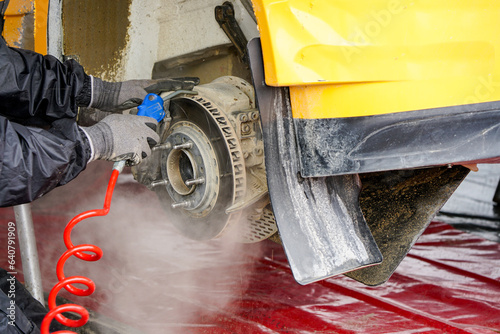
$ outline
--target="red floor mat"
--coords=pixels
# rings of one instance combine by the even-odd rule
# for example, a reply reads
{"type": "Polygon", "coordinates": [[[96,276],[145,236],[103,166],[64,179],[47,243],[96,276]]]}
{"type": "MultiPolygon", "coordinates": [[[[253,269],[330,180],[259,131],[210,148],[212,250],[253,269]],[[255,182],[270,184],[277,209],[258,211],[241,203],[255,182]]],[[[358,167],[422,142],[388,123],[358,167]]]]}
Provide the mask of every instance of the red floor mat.
{"type": "MultiPolygon", "coordinates": [[[[153,194],[133,181],[130,175],[121,175],[108,216],[82,222],[73,233],[75,243],[96,243],[105,251],[103,259],[95,264],[73,259],[67,262],[66,275],[85,274],[96,281],[97,290],[93,297],[77,298],[64,295],[103,314],[131,325],[147,333],[500,333],[500,245],[457,230],[443,223],[433,222],[390,280],[380,287],[368,287],[342,276],[301,287],[294,281],[281,246],[268,242],[251,245],[236,245],[223,240],[202,243],[189,240],[181,236],[172,228],[153,194]]],[[[64,250],[62,232],[68,220],[81,211],[101,207],[110,170],[108,163],[95,165],[71,184],[55,191],[32,205],[45,290],[49,291],[55,282],[55,267],[57,259],[64,250]]],[[[14,220],[12,208],[0,209],[0,240],[1,248],[0,266],[7,266],[6,234],[8,222],[14,220]]],[[[22,279],[20,256],[16,256],[17,278],[22,279]]]]}

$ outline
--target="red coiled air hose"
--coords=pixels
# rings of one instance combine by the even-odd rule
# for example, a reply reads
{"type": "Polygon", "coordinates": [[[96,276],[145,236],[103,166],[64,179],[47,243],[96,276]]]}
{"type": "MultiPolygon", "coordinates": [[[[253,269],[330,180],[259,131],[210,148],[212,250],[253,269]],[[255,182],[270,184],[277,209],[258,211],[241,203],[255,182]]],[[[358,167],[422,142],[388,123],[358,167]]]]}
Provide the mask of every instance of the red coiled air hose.
{"type": "MultiPolygon", "coordinates": [[[[60,323],[69,327],[79,327],[85,325],[89,318],[88,311],[83,307],[79,305],[73,304],[56,305],[56,297],[59,291],[64,288],[71,293],[78,296],[90,296],[95,290],[95,284],[91,279],[81,276],[64,277],[64,264],[71,256],[75,256],[80,259],[87,261],[97,261],[102,257],[103,253],[99,247],[89,244],[84,244],[75,246],[71,241],[71,231],[77,224],[83,220],[91,217],[107,215],[109,211],[113,192],[118,176],[123,169],[126,162],[122,161],[114,164],[112,174],[107,189],[103,208],[84,212],[74,217],[67,225],[64,231],[64,240],[67,250],[60,258],[57,264],[56,271],[59,282],[53,287],[49,295],[48,300],[49,311],[42,322],[41,329],[41,334],[49,334],[49,329],[51,321],[55,318],[60,323]],[[80,315],[80,319],[76,320],[71,320],[61,314],[65,312],[74,312],[80,315]],[[86,285],[87,289],[75,288],[74,283],[86,285]]],[[[54,334],[76,334],[75,332],[65,330],[52,333],[54,334]]]]}

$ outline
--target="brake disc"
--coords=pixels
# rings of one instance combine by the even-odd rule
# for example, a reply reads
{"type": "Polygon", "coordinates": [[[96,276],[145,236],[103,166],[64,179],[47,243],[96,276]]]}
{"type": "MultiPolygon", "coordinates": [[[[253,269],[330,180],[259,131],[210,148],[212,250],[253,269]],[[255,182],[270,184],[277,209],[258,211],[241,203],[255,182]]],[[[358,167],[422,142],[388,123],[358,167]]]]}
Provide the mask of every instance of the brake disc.
{"type": "Polygon", "coordinates": [[[183,234],[192,239],[203,240],[215,238],[227,233],[240,242],[256,242],[267,238],[277,231],[269,201],[265,173],[262,137],[259,114],[254,105],[253,87],[242,79],[231,77],[222,77],[209,84],[196,87],[197,95],[184,95],[170,101],[170,123],[160,128],[161,142],[154,151],[151,157],[133,170],[137,180],[147,185],[156,192],[170,220],[183,234]]]}

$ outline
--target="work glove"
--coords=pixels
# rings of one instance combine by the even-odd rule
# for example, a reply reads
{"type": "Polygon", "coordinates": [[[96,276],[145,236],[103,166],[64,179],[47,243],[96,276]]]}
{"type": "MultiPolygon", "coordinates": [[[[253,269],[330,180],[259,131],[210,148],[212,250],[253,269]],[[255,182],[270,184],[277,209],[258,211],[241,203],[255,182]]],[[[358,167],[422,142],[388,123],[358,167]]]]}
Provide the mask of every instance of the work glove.
{"type": "Polygon", "coordinates": [[[151,148],[159,142],[159,135],[156,133],[157,121],[151,117],[131,115],[111,114],[93,126],[80,128],[86,133],[89,140],[92,151],[90,161],[97,160],[119,161],[126,160],[129,167],[138,164],[151,153],[151,148]]]}
{"type": "Polygon", "coordinates": [[[199,82],[199,78],[191,77],[164,79],[154,80],[133,80],[121,82],[110,82],[104,81],[98,78],[92,78],[92,94],[91,103],[89,107],[98,109],[104,111],[116,111],[128,109],[135,107],[141,104],[143,100],[148,93],[154,93],[159,95],[163,92],[182,90],[192,90],[199,82]]]}

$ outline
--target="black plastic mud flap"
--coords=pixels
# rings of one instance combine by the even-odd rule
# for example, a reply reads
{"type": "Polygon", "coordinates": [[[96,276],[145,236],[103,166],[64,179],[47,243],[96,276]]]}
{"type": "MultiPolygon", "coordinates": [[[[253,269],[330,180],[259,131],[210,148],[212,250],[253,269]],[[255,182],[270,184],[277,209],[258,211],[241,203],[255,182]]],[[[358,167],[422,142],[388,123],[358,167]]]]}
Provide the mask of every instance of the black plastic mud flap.
{"type": "Polygon", "coordinates": [[[299,284],[306,284],[381,262],[382,256],[367,225],[359,206],[360,181],[357,175],[311,178],[302,178],[299,173],[299,160],[295,138],[295,133],[287,88],[266,86],[264,79],[264,71],[260,39],[253,39],[248,45],[249,56],[255,90],[262,123],[267,179],[270,197],[280,236],[295,279],[299,284]]]}
{"type": "Polygon", "coordinates": [[[360,174],[363,186],[360,197],[360,205],[364,216],[375,240],[384,258],[381,264],[349,272],[345,275],[364,284],[373,286],[382,284],[387,281],[441,208],[468,174],[470,169],[462,166],[454,166],[450,168],[444,166],[424,169],[398,170],[384,172],[360,174]]]}

